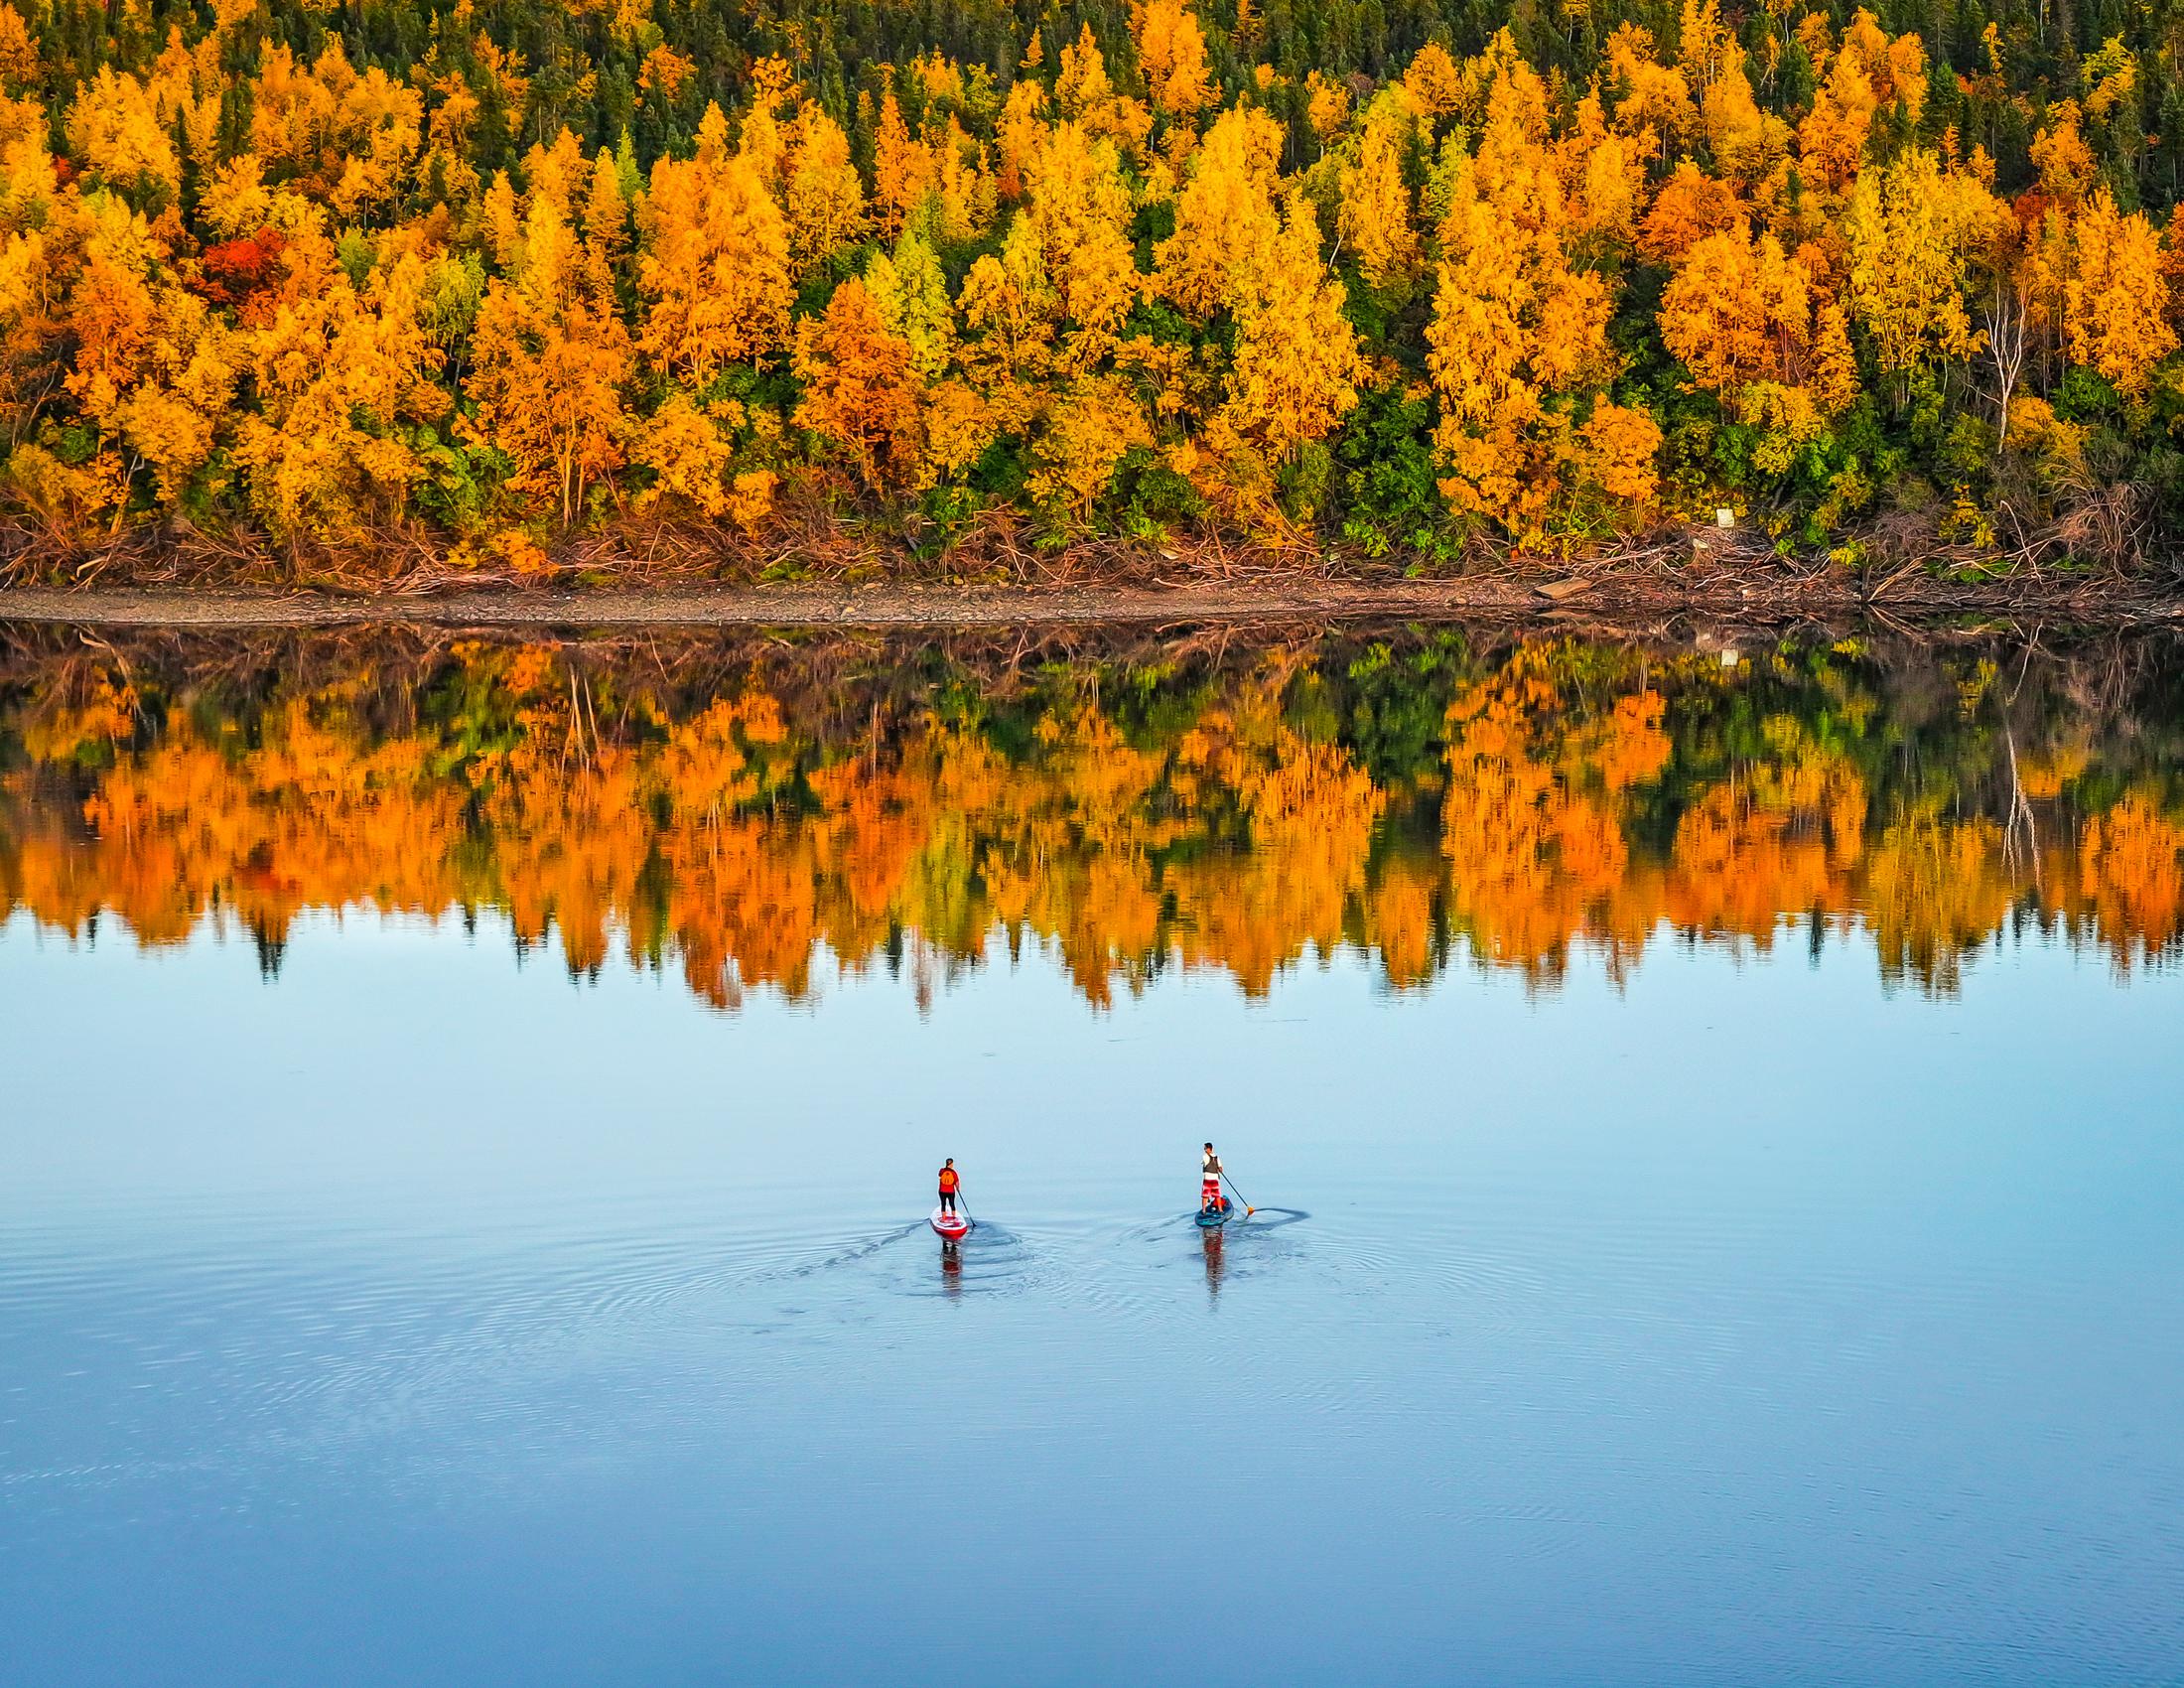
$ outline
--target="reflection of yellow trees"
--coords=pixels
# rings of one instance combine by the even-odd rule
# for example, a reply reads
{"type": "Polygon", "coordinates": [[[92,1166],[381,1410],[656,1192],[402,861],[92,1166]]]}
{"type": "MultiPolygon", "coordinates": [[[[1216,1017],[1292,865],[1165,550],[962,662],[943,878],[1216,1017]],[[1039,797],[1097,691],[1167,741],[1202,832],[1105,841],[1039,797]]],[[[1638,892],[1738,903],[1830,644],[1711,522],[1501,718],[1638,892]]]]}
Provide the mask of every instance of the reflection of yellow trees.
{"type": "Polygon", "coordinates": [[[1617,698],[1605,722],[1593,731],[1584,753],[1608,789],[1619,792],[1656,779],[1672,754],[1673,746],[1662,726],[1666,701],[1660,692],[1651,689],[1617,698]]]}
{"type": "Polygon", "coordinates": [[[1342,944],[1346,912],[1366,890],[1367,863],[1386,799],[1345,750],[1303,738],[1280,720],[1281,667],[1260,672],[1223,705],[1207,711],[1179,747],[1176,792],[1195,808],[1233,805],[1248,829],[1249,850],[1216,850],[1185,856],[1166,876],[1180,915],[1181,952],[1187,963],[1219,965],[1235,973],[1248,993],[1264,993],[1278,969],[1296,960],[1308,945],[1324,956],[1342,944]]]}
{"type": "Polygon", "coordinates": [[[1777,714],[1763,724],[1764,754],[1733,778],[1712,786],[1686,811],[1677,833],[1666,914],[1684,929],[1744,937],[1765,948],[1783,914],[1845,908],[1860,855],[1867,802],[1863,778],[1844,758],[1822,749],[1798,721],[1777,714]]]}
{"type": "Polygon", "coordinates": [[[2001,864],[2001,829],[1986,818],[1964,820],[1922,814],[1886,827],[1865,860],[1861,890],[1862,911],[1876,940],[1884,978],[1910,977],[1938,990],[1955,990],[1963,957],[1997,930],[2018,893],[2001,864]]]}
{"type": "Polygon", "coordinates": [[[1308,743],[1284,730],[1238,774],[1236,787],[1251,829],[1251,849],[1194,861],[1177,875],[1177,898],[1187,914],[1183,951],[1186,960],[1227,966],[1254,995],[1267,990],[1277,969],[1296,959],[1307,943],[1323,955],[1340,945],[1349,901],[1366,893],[1366,863],[1385,798],[1343,751],[1331,745],[1308,743]]]}
{"type": "Polygon", "coordinates": [[[277,941],[301,908],[368,902],[382,908],[439,911],[465,898],[447,872],[463,825],[464,792],[425,775],[425,745],[409,739],[366,745],[343,724],[339,699],[288,702],[266,716],[260,746],[246,750],[205,743],[189,721],[176,722],[152,752],[120,759],[82,805],[81,816],[94,838],[88,854],[103,903],[148,944],[180,941],[214,901],[235,913],[251,929],[277,941]]]}
{"type": "Polygon", "coordinates": [[[1480,955],[1545,979],[1560,976],[1570,940],[1583,937],[1614,947],[1643,933],[1619,904],[1630,883],[1620,804],[1654,749],[1660,702],[1642,694],[1597,732],[1566,732],[1562,692],[1551,677],[1551,647],[1526,645],[1493,678],[1458,697],[1449,710],[1448,781],[1442,803],[1442,848],[1448,864],[1450,913],[1480,955]],[[1590,790],[1587,773],[1598,774],[1606,792],[1590,790]]]}
{"type": "Polygon", "coordinates": [[[19,726],[27,755],[35,762],[68,760],[79,747],[103,741],[109,744],[127,739],[133,731],[137,701],[135,690],[118,676],[96,671],[82,685],[67,683],[76,677],[68,674],[24,712],[19,726]]]}
{"type": "Polygon", "coordinates": [[[2149,793],[2135,790],[2104,815],[2094,817],[2084,830],[2077,858],[2079,877],[2072,912],[2087,916],[2109,945],[2118,967],[2127,967],[2184,928],[2184,824],[2160,811],[2149,793]]]}
{"type": "Polygon", "coordinates": [[[75,670],[12,716],[20,766],[0,783],[0,914],[20,908],[68,932],[109,911],[145,944],[178,942],[214,912],[278,949],[299,912],[501,910],[524,944],[555,940],[573,971],[597,970],[619,941],[637,965],[675,964],[700,998],[726,1008],[753,987],[803,997],[822,950],[852,969],[906,957],[917,983],[980,960],[995,937],[1045,944],[1091,1002],[1139,985],[1163,961],[1223,971],[1254,994],[1308,952],[1370,951],[1397,987],[1430,980],[1458,935],[1480,963],[1551,984],[1583,946],[1619,976],[1663,926],[1706,940],[1769,945],[1788,918],[1862,919],[1888,977],[1954,990],[1963,960],[2022,908],[2132,965],[2184,936],[2184,819],[2151,782],[2081,818],[2070,804],[2097,761],[2079,738],[2014,755],[2016,818],[1986,816],[1951,797],[1876,797],[1853,755],[1792,711],[1751,712],[1731,753],[1688,723],[1749,681],[1690,662],[1603,679],[1571,646],[1527,645],[1453,690],[1438,770],[1378,785],[1350,749],[1285,713],[1308,657],[1280,653],[1213,686],[1181,726],[1129,730],[1090,693],[1063,689],[1013,753],[980,726],[935,714],[834,739],[794,725],[782,701],[754,680],[681,708],[612,685],[609,726],[592,683],[555,651],[459,649],[454,670],[470,701],[452,718],[402,734],[382,730],[355,680],[279,695],[243,724],[208,708],[168,707],[156,733],[123,674],[75,670]]]}

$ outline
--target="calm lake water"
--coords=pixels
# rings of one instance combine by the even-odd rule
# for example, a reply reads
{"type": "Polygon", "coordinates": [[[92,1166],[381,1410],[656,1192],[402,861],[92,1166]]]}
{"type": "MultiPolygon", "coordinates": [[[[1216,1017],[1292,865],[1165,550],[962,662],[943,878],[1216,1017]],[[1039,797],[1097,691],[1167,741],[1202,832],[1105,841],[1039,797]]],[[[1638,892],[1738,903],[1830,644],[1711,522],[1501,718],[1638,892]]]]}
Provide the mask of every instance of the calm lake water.
{"type": "Polygon", "coordinates": [[[2180,1683],[2184,1670],[2184,648],[2153,640],[1852,637],[1616,642],[1420,630],[890,641],[798,633],[521,642],[427,633],[128,639],[0,629],[0,1672],[24,1684],[1330,1683],[2180,1683]],[[1188,1221],[1207,1135],[1260,1212],[1212,1241],[1188,1221]],[[979,1228],[952,1260],[925,1226],[935,1167],[954,1155],[979,1228]]]}

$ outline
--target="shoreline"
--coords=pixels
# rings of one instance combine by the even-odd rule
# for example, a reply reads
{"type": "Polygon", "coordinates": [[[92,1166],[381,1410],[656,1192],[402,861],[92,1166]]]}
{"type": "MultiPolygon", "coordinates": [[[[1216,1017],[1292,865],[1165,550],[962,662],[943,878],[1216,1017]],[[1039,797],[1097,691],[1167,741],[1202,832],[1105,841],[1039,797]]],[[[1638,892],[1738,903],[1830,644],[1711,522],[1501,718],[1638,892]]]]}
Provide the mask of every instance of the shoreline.
{"type": "Polygon", "coordinates": [[[1852,619],[2066,618],[2116,625],[2184,625],[2184,597],[2118,579],[1972,588],[1925,580],[1897,592],[1862,592],[1850,580],[1806,577],[1712,590],[1649,574],[1554,580],[1498,576],[1357,582],[1307,578],[1215,581],[1150,588],[1118,585],[1048,586],[877,583],[866,585],[668,585],[569,588],[466,588],[350,594],[311,590],[196,590],[167,587],[0,588],[0,623],[172,630],[331,628],[412,625],[490,628],[779,627],[913,629],[1481,619],[1565,623],[1621,617],[1766,623],[1852,619]]]}

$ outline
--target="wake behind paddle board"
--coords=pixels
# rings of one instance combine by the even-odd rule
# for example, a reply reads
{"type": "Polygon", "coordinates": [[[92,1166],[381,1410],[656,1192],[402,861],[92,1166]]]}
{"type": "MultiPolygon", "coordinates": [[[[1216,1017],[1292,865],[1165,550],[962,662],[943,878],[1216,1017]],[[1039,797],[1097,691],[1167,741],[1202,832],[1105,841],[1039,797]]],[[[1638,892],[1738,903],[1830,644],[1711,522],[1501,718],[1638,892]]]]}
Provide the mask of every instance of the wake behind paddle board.
{"type": "Polygon", "coordinates": [[[1217,1208],[1202,1209],[1195,1215],[1197,1224],[1204,1229],[1213,1229],[1225,1225],[1235,1212],[1235,1203],[1224,1197],[1217,1208]]]}
{"type": "Polygon", "coordinates": [[[946,1241],[958,1241],[968,1234],[973,1223],[967,1215],[959,1211],[951,1212],[937,1206],[928,1218],[931,1228],[946,1241]]]}

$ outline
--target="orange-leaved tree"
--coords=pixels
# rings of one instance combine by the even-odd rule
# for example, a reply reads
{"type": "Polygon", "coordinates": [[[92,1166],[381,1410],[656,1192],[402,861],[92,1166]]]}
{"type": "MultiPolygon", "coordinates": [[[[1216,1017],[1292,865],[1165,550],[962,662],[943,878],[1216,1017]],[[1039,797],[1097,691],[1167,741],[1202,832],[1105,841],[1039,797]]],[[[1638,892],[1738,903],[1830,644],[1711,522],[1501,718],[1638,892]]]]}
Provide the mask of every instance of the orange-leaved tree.
{"type": "Polygon", "coordinates": [[[910,342],[890,330],[864,281],[853,277],[836,288],[822,316],[800,323],[794,345],[794,369],[804,389],[796,420],[830,442],[848,458],[867,485],[878,488],[901,481],[917,458],[918,384],[910,342]]]}
{"type": "Polygon", "coordinates": [[[683,160],[662,157],[654,166],[639,221],[638,290],[646,304],[637,345],[651,365],[696,389],[705,389],[728,364],[750,361],[779,348],[785,339],[792,292],[787,224],[758,168],[750,157],[728,151],[725,119],[716,105],[709,107],[695,157],[683,160]]]}
{"type": "Polygon", "coordinates": [[[549,199],[539,198],[530,207],[504,275],[493,277],[478,312],[471,388],[478,413],[462,424],[475,443],[504,452],[512,464],[511,489],[548,496],[564,522],[574,519],[589,491],[623,464],[632,421],[624,395],[634,367],[630,340],[612,304],[593,293],[576,232],[549,199]]]}

